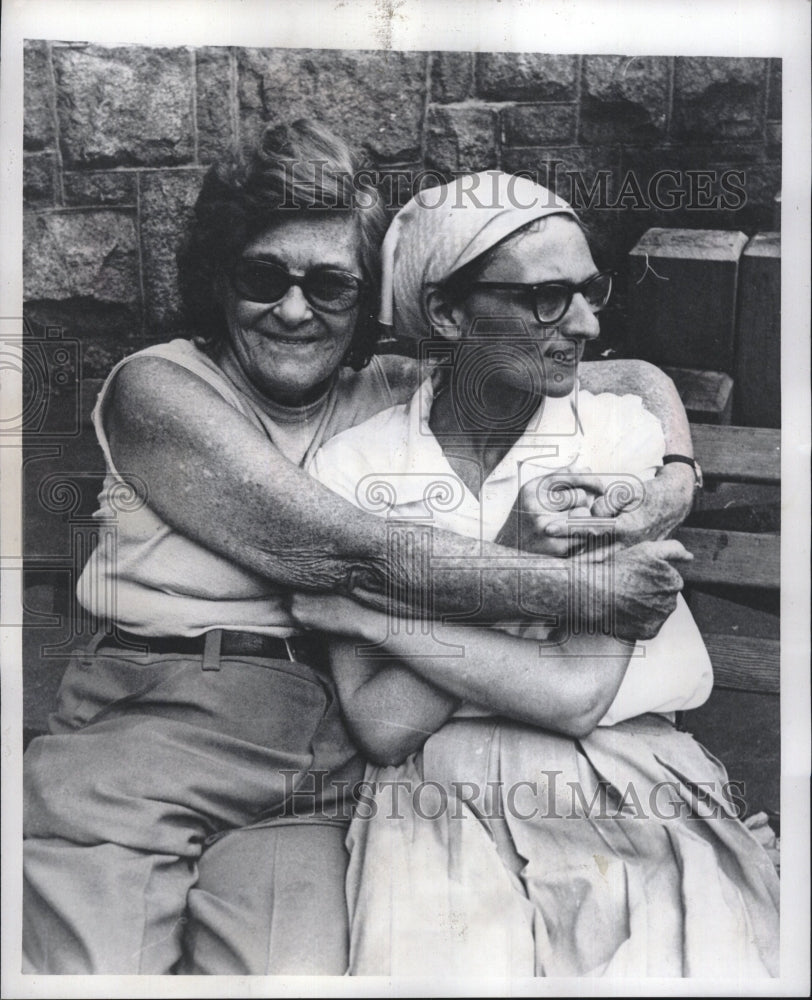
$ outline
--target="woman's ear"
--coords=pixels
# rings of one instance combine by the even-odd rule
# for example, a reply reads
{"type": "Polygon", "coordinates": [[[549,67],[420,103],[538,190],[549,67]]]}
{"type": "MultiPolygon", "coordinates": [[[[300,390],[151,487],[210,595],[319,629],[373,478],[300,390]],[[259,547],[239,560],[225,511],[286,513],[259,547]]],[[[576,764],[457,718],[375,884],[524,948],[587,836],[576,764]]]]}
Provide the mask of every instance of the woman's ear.
{"type": "Polygon", "coordinates": [[[427,295],[425,305],[427,316],[431,325],[432,334],[451,340],[459,340],[461,336],[462,311],[450,301],[442,288],[432,288],[427,295]]]}

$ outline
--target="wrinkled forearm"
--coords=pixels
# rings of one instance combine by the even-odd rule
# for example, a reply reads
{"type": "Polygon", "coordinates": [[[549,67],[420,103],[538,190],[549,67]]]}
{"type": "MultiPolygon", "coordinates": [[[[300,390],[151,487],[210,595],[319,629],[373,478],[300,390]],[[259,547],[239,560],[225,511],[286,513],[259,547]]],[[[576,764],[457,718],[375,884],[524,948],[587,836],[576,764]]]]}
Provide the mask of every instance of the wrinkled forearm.
{"type": "Polygon", "coordinates": [[[683,463],[674,463],[662,467],[655,478],[646,482],[644,502],[640,510],[640,533],[635,536],[629,523],[636,514],[625,515],[627,521],[623,523],[627,533],[627,545],[639,541],[667,538],[679,524],[683,522],[692,509],[695,493],[695,479],[692,468],[683,463]]]}
{"type": "MultiPolygon", "coordinates": [[[[405,537],[402,531],[392,531],[387,522],[344,501],[287,460],[264,435],[202,381],[159,359],[139,359],[120,371],[105,422],[117,469],[137,475],[147,485],[147,504],[172,527],[211,550],[281,587],[346,594],[382,610],[405,608],[422,617],[457,613],[488,621],[527,621],[546,614],[565,621],[569,602],[568,572],[561,560],[547,556],[530,556],[474,539],[429,529],[430,536],[405,537]]],[[[626,630],[639,635],[659,624],[674,601],[662,588],[674,589],[659,568],[644,586],[632,586],[633,606],[626,601],[626,630]]],[[[619,593],[618,616],[624,616],[623,592],[619,593]]]]}
{"type": "Polygon", "coordinates": [[[413,548],[393,544],[390,537],[387,548],[370,572],[357,566],[349,578],[348,596],[377,609],[392,613],[417,613],[427,618],[440,618],[446,615],[462,615],[485,624],[508,621],[525,622],[552,615],[560,621],[566,620],[569,608],[568,583],[572,569],[555,557],[522,554],[491,543],[484,543],[436,529],[428,542],[413,548]]]}

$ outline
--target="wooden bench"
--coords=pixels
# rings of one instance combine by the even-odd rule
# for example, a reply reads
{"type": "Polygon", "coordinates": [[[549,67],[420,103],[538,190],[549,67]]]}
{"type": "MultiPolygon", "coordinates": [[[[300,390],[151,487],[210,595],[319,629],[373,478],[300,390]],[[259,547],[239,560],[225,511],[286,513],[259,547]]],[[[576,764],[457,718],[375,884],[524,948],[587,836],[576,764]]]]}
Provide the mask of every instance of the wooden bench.
{"type": "Polygon", "coordinates": [[[698,494],[693,513],[676,535],[695,556],[684,572],[687,599],[702,632],[713,664],[716,685],[710,699],[702,708],[683,714],[679,723],[725,763],[732,781],[741,782],[748,813],[766,811],[777,833],[780,805],[779,617],[780,559],[780,430],[696,424],[692,426],[695,453],[705,475],[705,489],[698,494]]]}

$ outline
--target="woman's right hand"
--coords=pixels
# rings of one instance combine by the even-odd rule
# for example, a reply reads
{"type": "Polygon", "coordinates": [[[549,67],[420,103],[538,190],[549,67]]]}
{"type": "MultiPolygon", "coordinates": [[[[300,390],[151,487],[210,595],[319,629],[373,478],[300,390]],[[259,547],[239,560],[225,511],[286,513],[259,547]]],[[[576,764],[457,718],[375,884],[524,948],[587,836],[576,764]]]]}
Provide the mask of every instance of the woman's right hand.
{"type": "Polygon", "coordinates": [[[579,607],[588,607],[588,601],[603,612],[596,611],[591,620],[596,620],[600,613],[605,615],[611,601],[617,636],[627,639],[649,639],[655,637],[665,620],[675,610],[677,595],[684,586],[677,568],[680,563],[691,561],[694,556],[676,539],[654,542],[645,542],[626,548],[607,549],[592,557],[592,561],[611,559],[611,572],[601,591],[596,590],[596,570],[586,558],[573,560],[574,575],[571,584],[580,590],[579,607]]]}

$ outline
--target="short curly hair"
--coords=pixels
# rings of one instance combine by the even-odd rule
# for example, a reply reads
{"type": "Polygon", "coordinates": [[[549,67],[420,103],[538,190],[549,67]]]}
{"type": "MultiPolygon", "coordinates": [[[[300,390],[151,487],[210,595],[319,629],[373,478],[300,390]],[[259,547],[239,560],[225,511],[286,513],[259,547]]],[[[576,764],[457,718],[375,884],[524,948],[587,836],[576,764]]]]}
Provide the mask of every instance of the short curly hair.
{"type": "Polygon", "coordinates": [[[346,143],[319,123],[300,118],[292,123],[266,128],[256,149],[246,157],[233,157],[214,164],[206,174],[194,210],[193,219],[178,254],[179,286],[185,320],[195,333],[194,342],[210,354],[227,338],[227,321],[215,291],[219,280],[230,273],[246,244],[265,229],[298,213],[310,219],[347,212],[357,222],[363,274],[368,286],[362,298],[355,333],[341,363],[360,371],[373,355],[379,334],[376,311],[380,282],[380,249],[387,224],[386,212],[372,173],[346,143]]]}

